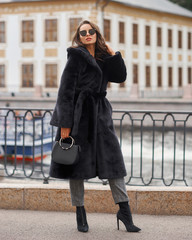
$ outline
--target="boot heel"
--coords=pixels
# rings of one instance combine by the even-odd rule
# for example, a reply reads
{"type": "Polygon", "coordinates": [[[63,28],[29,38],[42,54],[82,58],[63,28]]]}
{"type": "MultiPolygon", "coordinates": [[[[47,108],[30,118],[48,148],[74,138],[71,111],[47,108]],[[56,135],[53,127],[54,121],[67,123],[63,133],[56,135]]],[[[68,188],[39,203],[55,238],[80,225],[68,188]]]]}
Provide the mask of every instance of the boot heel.
{"type": "Polygon", "coordinates": [[[119,231],[119,218],[117,216],[117,228],[119,231]]]}
{"type": "Polygon", "coordinates": [[[120,219],[125,226],[127,231],[130,232],[139,232],[141,229],[135,226],[132,221],[132,218],[125,213],[124,214],[119,210],[117,214],[117,226],[119,231],[119,221],[120,219]]]}
{"type": "Polygon", "coordinates": [[[80,206],[82,207],[76,207],[76,211],[77,227],[78,231],[83,232],[88,232],[89,227],[87,221],[86,216],[86,212],[84,206],[80,206]]]}

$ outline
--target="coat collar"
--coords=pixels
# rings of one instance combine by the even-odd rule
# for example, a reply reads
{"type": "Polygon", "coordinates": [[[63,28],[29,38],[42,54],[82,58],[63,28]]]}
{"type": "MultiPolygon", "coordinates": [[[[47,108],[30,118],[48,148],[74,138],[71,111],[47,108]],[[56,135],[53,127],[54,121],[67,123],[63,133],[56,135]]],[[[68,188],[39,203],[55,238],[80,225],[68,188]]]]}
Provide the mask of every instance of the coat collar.
{"type": "Polygon", "coordinates": [[[83,47],[79,46],[81,47],[77,47],[75,48],[71,47],[67,49],[68,55],[69,56],[70,54],[74,54],[82,56],[88,63],[94,67],[101,73],[101,70],[97,63],[95,59],[89,52],[85,47],[83,47]]]}

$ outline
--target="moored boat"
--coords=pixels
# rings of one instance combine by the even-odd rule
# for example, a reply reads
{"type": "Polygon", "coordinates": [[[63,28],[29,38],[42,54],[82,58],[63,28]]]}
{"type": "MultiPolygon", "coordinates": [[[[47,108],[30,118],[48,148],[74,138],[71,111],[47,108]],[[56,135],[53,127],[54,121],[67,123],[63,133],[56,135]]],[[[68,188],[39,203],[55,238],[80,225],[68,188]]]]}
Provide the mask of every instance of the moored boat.
{"type": "Polygon", "coordinates": [[[0,121],[0,159],[11,160],[15,160],[36,161],[40,160],[50,154],[51,152],[54,136],[53,131],[55,130],[49,125],[50,117],[45,117],[43,118],[34,118],[27,120],[23,118],[19,119],[13,118],[1,118],[0,121]]]}

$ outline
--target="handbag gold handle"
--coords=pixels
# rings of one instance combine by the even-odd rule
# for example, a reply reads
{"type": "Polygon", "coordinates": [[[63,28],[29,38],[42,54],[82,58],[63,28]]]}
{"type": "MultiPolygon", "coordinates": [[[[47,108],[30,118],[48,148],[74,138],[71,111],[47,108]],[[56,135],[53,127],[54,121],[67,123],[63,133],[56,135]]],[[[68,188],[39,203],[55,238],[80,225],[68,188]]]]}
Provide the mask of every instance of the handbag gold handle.
{"type": "Polygon", "coordinates": [[[73,138],[71,136],[67,137],[70,138],[72,141],[71,145],[69,147],[65,148],[62,146],[62,140],[65,140],[62,138],[60,138],[59,143],[60,147],[64,150],[68,150],[69,149],[73,146],[75,142],[73,138]]]}

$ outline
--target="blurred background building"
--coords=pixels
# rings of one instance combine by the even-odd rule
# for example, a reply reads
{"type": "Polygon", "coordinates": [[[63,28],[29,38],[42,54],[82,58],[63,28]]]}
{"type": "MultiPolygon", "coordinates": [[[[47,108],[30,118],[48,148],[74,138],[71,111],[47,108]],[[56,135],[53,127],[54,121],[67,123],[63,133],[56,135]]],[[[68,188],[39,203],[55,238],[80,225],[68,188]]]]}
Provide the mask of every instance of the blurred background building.
{"type": "Polygon", "coordinates": [[[0,0],[0,98],[11,97],[15,99],[24,98],[26,99],[43,98],[49,97],[55,99],[60,81],[60,77],[67,59],[66,52],[66,48],[70,46],[73,34],[80,21],[87,19],[95,22],[101,29],[104,35],[106,41],[115,51],[119,50],[123,55],[127,68],[127,82],[120,84],[109,84],[109,97],[122,100],[150,98],[192,98],[192,12],[177,5],[167,0],[83,0],[39,0],[0,0]]]}

